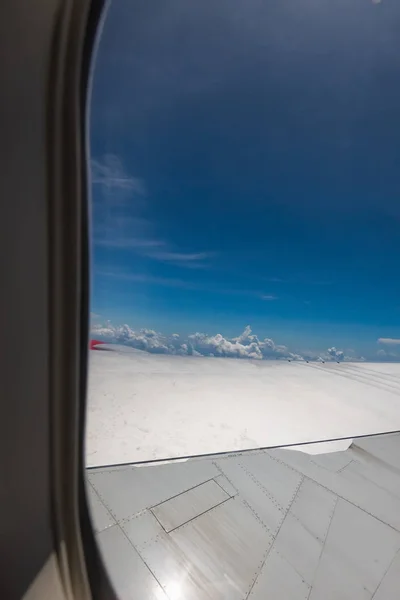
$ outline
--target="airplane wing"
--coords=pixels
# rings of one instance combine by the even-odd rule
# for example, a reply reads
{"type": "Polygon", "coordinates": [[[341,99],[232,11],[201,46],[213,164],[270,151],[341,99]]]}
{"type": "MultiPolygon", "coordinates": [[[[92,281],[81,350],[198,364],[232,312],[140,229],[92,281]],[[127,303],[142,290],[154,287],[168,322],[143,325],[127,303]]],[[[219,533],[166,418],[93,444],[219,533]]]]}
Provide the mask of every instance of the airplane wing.
{"type": "Polygon", "coordinates": [[[87,484],[97,538],[113,584],[120,599],[137,598],[172,600],[362,600],[396,600],[400,586],[400,434],[357,439],[346,451],[315,455],[281,449],[195,459],[182,463],[137,467],[132,466],[91,468],[87,472],[87,484]]]}

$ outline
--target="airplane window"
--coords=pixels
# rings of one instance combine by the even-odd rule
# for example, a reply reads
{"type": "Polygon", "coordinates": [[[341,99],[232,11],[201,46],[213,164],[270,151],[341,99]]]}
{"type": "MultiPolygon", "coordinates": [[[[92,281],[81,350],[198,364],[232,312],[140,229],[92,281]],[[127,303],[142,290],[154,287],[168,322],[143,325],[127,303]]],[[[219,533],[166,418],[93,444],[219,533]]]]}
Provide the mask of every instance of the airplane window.
{"type": "Polygon", "coordinates": [[[368,435],[400,430],[400,281],[399,277],[400,163],[400,57],[398,36],[400,5],[389,0],[244,0],[146,2],[142,0],[120,0],[109,3],[95,58],[90,113],[92,224],[92,283],[90,360],[86,453],[91,503],[105,558],[113,564],[122,598],[275,598],[301,598],[343,597],[388,598],[391,582],[381,583],[389,568],[398,574],[399,522],[389,502],[400,503],[397,483],[388,483],[398,438],[395,434],[366,439],[368,435]],[[338,532],[342,532],[340,558],[329,563],[338,532]],[[364,547],[367,533],[380,539],[375,550],[364,547]],[[356,556],[363,574],[347,566],[356,556]],[[209,520],[203,530],[196,519],[204,513],[209,520]],[[134,571],[140,590],[125,573],[134,571]],[[321,513],[310,514],[309,506],[315,502],[321,513]],[[218,532],[209,540],[204,531],[218,532]]]}
{"type": "Polygon", "coordinates": [[[400,422],[400,413],[389,402],[400,356],[399,201],[398,110],[400,99],[397,9],[392,3],[288,1],[168,2],[156,6],[133,0],[110,3],[95,63],[91,110],[91,159],[93,212],[92,269],[92,337],[118,353],[93,352],[88,456],[93,464],[155,459],[334,438],[394,429],[400,422]],[[383,416],[368,411],[365,394],[388,407],[383,416]],[[365,382],[375,386],[364,393],[365,382]]]}

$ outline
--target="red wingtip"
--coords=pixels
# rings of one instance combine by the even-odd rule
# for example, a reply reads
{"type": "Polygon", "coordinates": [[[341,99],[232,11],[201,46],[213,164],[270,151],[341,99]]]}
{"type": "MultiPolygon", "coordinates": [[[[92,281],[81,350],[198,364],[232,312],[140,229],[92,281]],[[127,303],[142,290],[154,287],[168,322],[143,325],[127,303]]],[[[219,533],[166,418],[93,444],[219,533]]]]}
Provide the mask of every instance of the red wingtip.
{"type": "Polygon", "coordinates": [[[104,341],[94,340],[90,340],[89,345],[89,349],[92,350],[96,349],[96,346],[106,343],[104,341]]]}

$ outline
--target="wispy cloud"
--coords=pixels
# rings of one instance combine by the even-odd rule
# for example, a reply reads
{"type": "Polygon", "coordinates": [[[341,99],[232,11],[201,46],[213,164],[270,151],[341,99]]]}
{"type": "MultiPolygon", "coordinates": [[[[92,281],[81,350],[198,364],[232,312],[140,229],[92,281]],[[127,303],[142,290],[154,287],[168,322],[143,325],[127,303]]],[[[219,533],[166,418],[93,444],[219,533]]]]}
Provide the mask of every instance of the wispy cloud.
{"type": "Polygon", "coordinates": [[[108,235],[98,236],[94,238],[94,245],[103,247],[128,250],[130,249],[135,251],[142,256],[157,261],[169,263],[178,266],[190,268],[207,268],[206,261],[216,254],[204,252],[194,253],[174,252],[168,249],[170,245],[162,239],[141,237],[138,235],[129,235],[123,232],[119,235],[115,232],[108,235]]]}
{"type": "Polygon", "coordinates": [[[206,252],[181,251],[157,233],[157,227],[153,220],[146,217],[149,209],[148,194],[144,181],[140,178],[127,174],[121,161],[116,155],[106,155],[101,159],[93,159],[91,163],[92,173],[92,183],[101,187],[100,197],[94,207],[94,218],[93,239],[95,246],[132,251],[148,259],[171,264],[176,266],[193,269],[207,268],[209,259],[216,253],[206,252]]]}
{"type": "Polygon", "coordinates": [[[168,248],[167,244],[163,243],[164,249],[152,248],[145,249],[142,253],[149,258],[155,260],[177,266],[192,269],[204,269],[209,267],[209,259],[215,256],[215,253],[209,252],[199,252],[195,253],[191,252],[175,252],[168,248]]]}
{"type": "Polygon", "coordinates": [[[115,271],[101,270],[96,270],[96,275],[104,277],[107,277],[119,280],[141,283],[159,285],[169,287],[174,287],[187,289],[200,290],[199,286],[194,283],[188,282],[187,281],[175,278],[167,278],[155,276],[147,273],[128,273],[116,270],[115,271]]]}
{"type": "Polygon", "coordinates": [[[246,289],[237,289],[218,287],[212,284],[200,283],[185,279],[154,276],[148,273],[133,273],[120,270],[96,269],[96,276],[107,277],[127,281],[152,285],[157,285],[184,289],[221,295],[226,295],[250,297],[262,300],[278,300],[278,297],[264,294],[256,290],[246,289]]]}
{"type": "Polygon", "coordinates": [[[157,251],[152,253],[152,257],[162,260],[178,262],[190,262],[208,259],[210,257],[214,255],[213,253],[202,252],[196,253],[185,253],[165,251],[157,251]]]}
{"type": "Polygon", "coordinates": [[[96,184],[101,185],[107,188],[117,188],[125,190],[129,190],[141,195],[145,195],[146,191],[145,185],[142,179],[128,175],[124,170],[121,160],[115,155],[109,154],[104,156],[102,160],[91,159],[91,178],[92,184],[96,184]]]}
{"type": "Polygon", "coordinates": [[[400,345],[400,339],[396,338],[379,338],[377,341],[377,343],[381,344],[390,345],[400,345]]]}

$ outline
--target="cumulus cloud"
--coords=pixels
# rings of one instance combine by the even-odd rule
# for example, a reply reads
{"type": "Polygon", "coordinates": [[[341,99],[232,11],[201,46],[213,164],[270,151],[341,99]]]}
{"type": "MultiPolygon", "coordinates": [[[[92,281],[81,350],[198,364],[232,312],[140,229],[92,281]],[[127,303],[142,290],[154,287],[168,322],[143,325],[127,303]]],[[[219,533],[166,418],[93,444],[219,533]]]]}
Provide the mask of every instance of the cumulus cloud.
{"type": "MultiPolygon", "coordinates": [[[[366,359],[362,356],[357,355],[354,350],[346,350],[339,349],[334,346],[332,346],[324,352],[320,353],[316,360],[319,362],[364,362],[366,359]]],[[[315,360],[311,355],[311,360],[315,360]]]]}
{"type": "Polygon", "coordinates": [[[142,329],[135,331],[127,325],[115,326],[108,322],[103,325],[93,325],[92,334],[98,338],[111,342],[122,344],[151,353],[193,356],[233,358],[262,360],[317,361],[346,361],[363,360],[362,357],[347,356],[344,352],[333,347],[328,349],[325,353],[317,354],[308,352],[303,354],[291,352],[285,345],[277,344],[270,338],[259,339],[252,331],[248,325],[238,337],[228,338],[219,333],[213,335],[197,332],[183,338],[177,333],[167,336],[150,329],[142,329]]]}
{"type": "Polygon", "coordinates": [[[382,360],[389,362],[398,361],[400,360],[400,354],[391,350],[385,349],[379,349],[377,353],[377,355],[381,361],[382,360]]]}
{"type": "Polygon", "coordinates": [[[332,347],[328,349],[328,355],[333,359],[339,361],[344,360],[345,356],[343,351],[341,350],[336,349],[336,347],[332,347]]]}
{"type": "Polygon", "coordinates": [[[398,362],[400,359],[400,339],[396,338],[379,338],[377,341],[378,344],[384,346],[384,348],[380,348],[377,352],[377,356],[380,360],[390,362],[398,362]]]}
{"type": "Polygon", "coordinates": [[[107,341],[130,346],[134,348],[146,351],[152,353],[173,353],[174,344],[169,345],[167,338],[153,330],[147,329],[141,329],[137,331],[132,330],[127,324],[115,327],[109,321],[105,325],[92,327],[92,333],[97,336],[107,341]]]}

